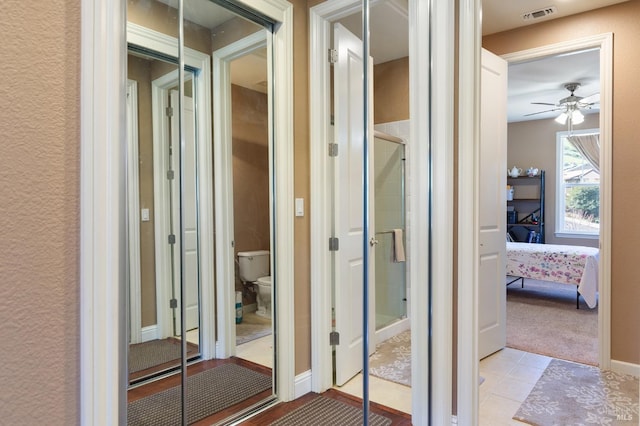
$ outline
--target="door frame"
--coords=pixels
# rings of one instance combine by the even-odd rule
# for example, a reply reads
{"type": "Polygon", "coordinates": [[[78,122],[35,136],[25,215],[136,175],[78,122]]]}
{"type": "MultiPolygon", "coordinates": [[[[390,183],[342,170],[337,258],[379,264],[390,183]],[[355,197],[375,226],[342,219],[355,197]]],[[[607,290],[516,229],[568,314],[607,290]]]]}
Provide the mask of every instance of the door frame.
{"type": "MultiPolygon", "coordinates": [[[[463,0],[460,8],[459,101],[458,195],[458,289],[457,310],[458,314],[457,405],[458,424],[478,424],[478,377],[479,371],[477,346],[478,332],[477,312],[478,234],[477,221],[479,189],[476,184],[479,170],[478,155],[480,100],[480,59],[481,39],[480,0],[463,0]]],[[[601,104],[600,119],[601,141],[601,230],[600,234],[599,307],[598,329],[599,341],[599,368],[607,369],[611,368],[610,342],[611,211],[612,123],[612,67],[613,37],[610,32],[512,53],[501,56],[510,63],[589,47],[600,47],[600,84],[601,104]]]]}
{"type": "MultiPolygon", "coordinates": [[[[447,424],[451,423],[452,393],[452,286],[453,258],[453,99],[454,5],[450,2],[427,2],[409,0],[410,92],[410,141],[425,141],[411,147],[410,166],[412,174],[407,255],[411,283],[410,312],[412,347],[412,419],[415,424],[447,424]],[[420,285],[428,282],[446,283],[438,286],[420,285]],[[431,246],[439,248],[431,252],[431,246]],[[413,263],[412,258],[422,260],[413,263]]],[[[332,363],[329,336],[331,329],[331,259],[327,242],[331,234],[331,193],[328,185],[330,174],[327,145],[330,141],[330,104],[329,65],[326,59],[330,43],[331,22],[358,10],[359,2],[351,0],[329,0],[310,9],[310,76],[310,101],[311,277],[311,339],[312,391],[321,392],[332,386],[332,363]]]]}
{"type": "Polygon", "coordinates": [[[139,198],[138,125],[138,86],[135,80],[127,79],[127,156],[128,160],[127,165],[127,229],[129,300],[128,307],[129,343],[133,344],[143,342],[141,319],[141,293],[140,258],[140,211],[139,198]]]}
{"type": "MultiPolygon", "coordinates": [[[[81,0],[80,159],[80,254],[79,265],[80,293],[79,297],[80,351],[80,424],[127,424],[127,385],[128,379],[126,355],[127,336],[126,305],[126,235],[125,218],[126,88],[127,39],[126,34],[126,2],[116,2],[116,7],[110,0],[81,0]]],[[[293,279],[293,198],[285,195],[293,193],[293,40],[293,12],[291,4],[283,0],[253,0],[249,6],[281,23],[274,35],[277,47],[275,53],[277,69],[274,105],[278,127],[276,134],[282,142],[278,154],[282,159],[282,171],[278,172],[276,187],[283,190],[283,197],[276,208],[278,216],[278,231],[282,233],[282,262],[279,269],[284,296],[280,303],[278,318],[282,325],[277,342],[279,356],[277,390],[279,398],[286,401],[293,398],[294,380],[293,279]]]]}
{"type": "MultiPolygon", "coordinates": [[[[212,53],[213,89],[216,94],[213,100],[213,110],[215,126],[213,132],[215,200],[216,210],[215,220],[216,248],[216,279],[221,285],[217,286],[217,318],[219,332],[216,351],[219,358],[227,358],[235,355],[236,347],[235,312],[235,287],[234,224],[232,116],[231,111],[232,102],[230,65],[232,61],[263,47],[267,47],[267,57],[271,57],[272,47],[266,30],[260,30],[212,53]]],[[[269,187],[272,188],[273,138],[269,133],[269,187]]],[[[273,252],[273,227],[270,219],[270,251],[273,252]]],[[[271,270],[273,271],[274,256],[271,256],[271,270]]],[[[272,117],[272,108],[269,104],[269,116],[272,117]]],[[[270,216],[273,214],[270,201],[270,216]]],[[[270,68],[267,75],[273,75],[270,68]]]]}

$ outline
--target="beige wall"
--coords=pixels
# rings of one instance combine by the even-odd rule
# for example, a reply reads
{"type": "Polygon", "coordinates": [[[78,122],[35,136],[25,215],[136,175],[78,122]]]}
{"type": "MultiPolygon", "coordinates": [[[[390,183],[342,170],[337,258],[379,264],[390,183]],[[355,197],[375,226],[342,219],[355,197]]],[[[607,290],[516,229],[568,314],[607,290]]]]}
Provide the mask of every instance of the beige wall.
{"type": "MultiPolygon", "coordinates": [[[[294,106],[294,197],[299,198],[304,198],[306,211],[310,210],[310,179],[309,175],[310,165],[309,151],[308,60],[308,15],[307,0],[289,0],[293,4],[294,18],[293,38],[294,106]]],[[[310,220],[308,212],[304,217],[294,217],[294,258],[295,350],[295,375],[311,369],[311,307],[310,278],[310,220]]]]}
{"type": "MultiPolygon", "coordinates": [[[[269,212],[269,172],[268,149],[268,109],[267,95],[256,91],[232,84],[232,100],[233,186],[235,254],[242,251],[270,250],[269,212]]],[[[244,292],[244,303],[255,303],[255,293],[244,292]]],[[[243,290],[242,285],[236,273],[236,290],[243,290]]]]}
{"type": "Polygon", "coordinates": [[[409,119],[409,61],[407,56],[399,59],[380,64],[374,65],[374,124],[391,122],[409,119]]]}
{"type": "MultiPolygon", "coordinates": [[[[549,244],[560,244],[598,247],[598,239],[570,238],[559,238],[555,236],[556,176],[556,132],[561,131],[566,131],[566,127],[559,126],[553,119],[546,119],[523,122],[512,123],[508,125],[508,137],[507,164],[509,168],[516,166],[525,170],[530,167],[535,167],[545,171],[545,241],[549,244]]],[[[573,127],[577,129],[599,128],[599,114],[587,114],[583,124],[573,127]]]]}
{"type": "Polygon", "coordinates": [[[640,231],[635,214],[640,208],[637,173],[638,164],[640,160],[640,146],[638,138],[637,100],[640,96],[640,86],[636,83],[640,64],[640,51],[637,44],[640,39],[640,1],[634,0],[601,9],[484,37],[482,46],[497,54],[504,54],[596,34],[610,32],[614,33],[613,82],[613,157],[612,190],[611,315],[611,353],[612,359],[640,365],[640,343],[638,327],[640,323],[640,311],[637,307],[640,300],[640,287],[636,268],[637,260],[637,243],[640,239],[640,231]]]}
{"type": "Polygon", "coordinates": [[[0,73],[3,83],[0,89],[0,181],[0,222],[3,233],[3,243],[0,249],[0,321],[2,328],[0,335],[0,378],[1,424],[28,425],[36,424],[71,425],[79,423],[79,227],[80,33],[80,3],[60,0],[33,2],[3,0],[0,9],[0,73]]]}

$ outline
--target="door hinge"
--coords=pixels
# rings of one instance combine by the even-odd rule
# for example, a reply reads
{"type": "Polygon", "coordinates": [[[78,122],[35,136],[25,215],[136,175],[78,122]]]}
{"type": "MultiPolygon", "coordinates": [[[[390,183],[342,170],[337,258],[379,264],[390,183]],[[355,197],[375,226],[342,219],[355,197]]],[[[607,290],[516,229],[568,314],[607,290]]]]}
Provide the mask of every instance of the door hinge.
{"type": "Polygon", "coordinates": [[[175,244],[176,240],[176,238],[174,234],[170,234],[168,237],[168,243],[171,244],[175,244]]]}
{"type": "Polygon", "coordinates": [[[170,299],[170,308],[173,309],[177,308],[177,299],[173,298],[175,299],[170,299]]]}
{"type": "Polygon", "coordinates": [[[329,341],[330,339],[330,345],[334,346],[339,345],[339,333],[336,331],[332,331],[331,333],[330,331],[330,336],[329,341]]]}
{"type": "Polygon", "coordinates": [[[167,173],[167,179],[169,180],[173,180],[174,178],[174,171],[172,170],[168,170],[167,173]]]}
{"type": "Polygon", "coordinates": [[[336,49],[329,49],[328,52],[328,59],[329,63],[333,64],[338,62],[338,53],[336,49]]]}
{"type": "Polygon", "coordinates": [[[330,237],[329,240],[329,251],[338,251],[339,249],[339,239],[336,237],[330,237]]]}
{"type": "Polygon", "coordinates": [[[166,114],[168,117],[172,117],[173,115],[173,108],[171,107],[166,107],[166,114]]]}
{"type": "Polygon", "coordinates": [[[329,143],[328,146],[328,152],[330,157],[337,157],[338,155],[338,144],[336,143],[329,143]]]}

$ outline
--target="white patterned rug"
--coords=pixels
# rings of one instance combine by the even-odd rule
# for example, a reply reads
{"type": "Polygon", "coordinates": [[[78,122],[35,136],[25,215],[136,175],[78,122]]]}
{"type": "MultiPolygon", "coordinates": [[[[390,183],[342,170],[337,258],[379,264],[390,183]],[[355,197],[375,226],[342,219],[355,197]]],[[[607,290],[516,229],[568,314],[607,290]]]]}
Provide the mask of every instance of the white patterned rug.
{"type": "Polygon", "coordinates": [[[411,347],[410,330],[407,330],[381,343],[376,346],[376,352],[370,358],[369,371],[371,375],[375,376],[407,386],[411,386],[411,347]]]}
{"type": "Polygon", "coordinates": [[[529,424],[542,426],[553,425],[569,426],[576,425],[638,425],[640,420],[639,411],[639,383],[637,377],[605,371],[601,371],[595,367],[554,359],[550,363],[534,387],[513,418],[529,424]]]}

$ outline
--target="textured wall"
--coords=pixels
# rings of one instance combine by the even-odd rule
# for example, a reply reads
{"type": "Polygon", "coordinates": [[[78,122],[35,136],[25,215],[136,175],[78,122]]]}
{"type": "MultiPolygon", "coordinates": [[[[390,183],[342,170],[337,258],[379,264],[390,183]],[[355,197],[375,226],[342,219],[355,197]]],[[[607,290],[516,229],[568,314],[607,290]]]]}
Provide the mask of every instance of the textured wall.
{"type": "MultiPolygon", "coordinates": [[[[508,137],[507,164],[509,168],[516,166],[525,170],[530,167],[535,167],[545,171],[545,241],[549,244],[562,244],[598,247],[598,239],[570,238],[561,238],[555,237],[556,158],[556,133],[567,129],[559,125],[552,119],[512,123],[508,125],[508,137]]],[[[575,125],[575,129],[590,129],[599,127],[599,114],[586,114],[584,124],[575,125]]]]}
{"type": "Polygon", "coordinates": [[[79,325],[78,321],[79,285],[79,163],[80,9],[79,2],[56,0],[45,2],[27,2],[20,0],[3,0],[0,5],[0,73],[3,83],[0,88],[0,221],[3,237],[0,253],[0,361],[0,423],[8,425],[70,425],[79,423],[79,325]]]}
{"type": "Polygon", "coordinates": [[[637,21],[640,14],[640,1],[635,0],[596,10],[485,37],[482,45],[496,54],[504,54],[582,37],[609,32],[614,33],[613,64],[613,133],[612,210],[611,341],[611,359],[640,364],[640,342],[639,336],[640,312],[637,308],[640,298],[640,288],[637,270],[637,243],[640,239],[640,231],[635,214],[640,208],[640,200],[638,196],[637,171],[640,158],[640,145],[638,139],[637,100],[640,95],[640,89],[636,82],[640,63],[640,55],[637,44],[640,39],[640,26],[637,21]]]}

